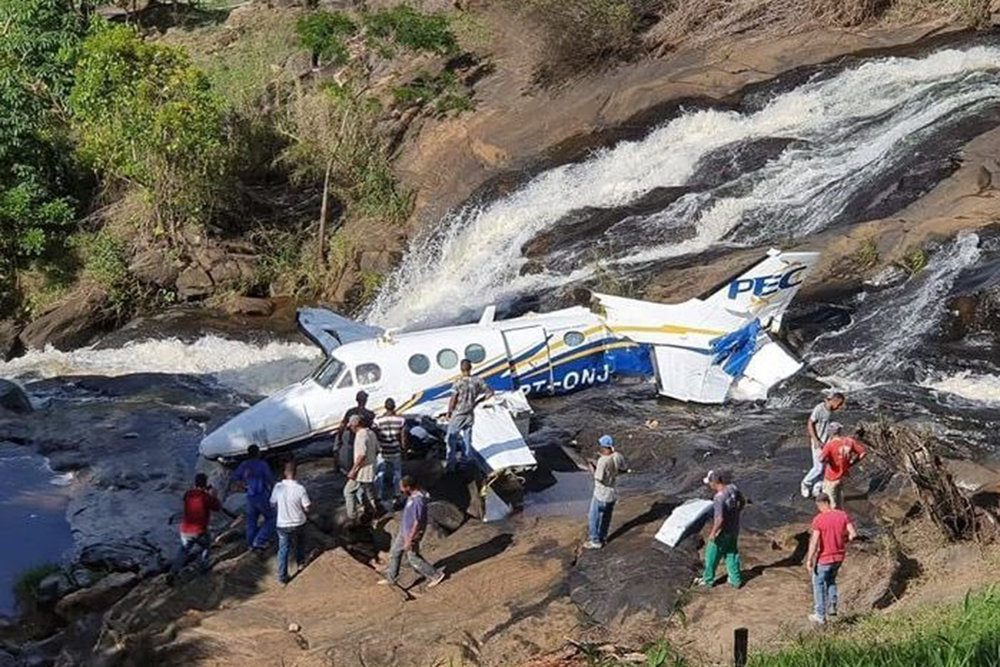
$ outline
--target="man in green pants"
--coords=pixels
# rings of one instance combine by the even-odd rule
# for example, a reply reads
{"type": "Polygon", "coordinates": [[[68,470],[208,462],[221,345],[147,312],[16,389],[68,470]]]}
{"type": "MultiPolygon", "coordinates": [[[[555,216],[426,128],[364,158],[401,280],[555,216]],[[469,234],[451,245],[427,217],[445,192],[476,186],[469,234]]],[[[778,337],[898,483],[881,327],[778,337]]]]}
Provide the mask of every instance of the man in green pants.
{"type": "Polygon", "coordinates": [[[742,587],[741,566],[738,545],[740,515],[746,503],[740,491],[732,481],[731,474],[726,471],[710,471],[703,481],[713,490],[714,520],[707,542],[705,553],[705,570],[703,575],[696,583],[710,589],[714,584],[716,571],[720,560],[725,559],[729,584],[735,588],[742,587]]]}

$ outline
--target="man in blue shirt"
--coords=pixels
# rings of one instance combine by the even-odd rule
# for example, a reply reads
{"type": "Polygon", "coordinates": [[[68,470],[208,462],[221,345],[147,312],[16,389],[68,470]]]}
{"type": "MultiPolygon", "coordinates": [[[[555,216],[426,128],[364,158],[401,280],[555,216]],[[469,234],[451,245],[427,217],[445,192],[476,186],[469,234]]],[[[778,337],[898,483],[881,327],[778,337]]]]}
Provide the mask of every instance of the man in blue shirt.
{"type": "Polygon", "coordinates": [[[260,456],[260,448],[256,445],[251,445],[248,449],[248,457],[229,475],[230,484],[237,482],[242,483],[246,494],[246,538],[248,549],[263,549],[271,539],[275,529],[275,516],[270,501],[271,494],[274,483],[274,477],[269,465],[260,456]]]}
{"type": "Polygon", "coordinates": [[[393,541],[390,551],[390,562],[384,578],[378,582],[383,585],[395,584],[398,579],[402,556],[405,551],[412,568],[427,579],[429,588],[437,586],[445,579],[446,573],[433,567],[420,555],[420,543],[427,526],[427,508],[429,500],[428,494],[419,487],[412,476],[403,476],[400,487],[407,500],[403,512],[400,530],[393,541]]]}

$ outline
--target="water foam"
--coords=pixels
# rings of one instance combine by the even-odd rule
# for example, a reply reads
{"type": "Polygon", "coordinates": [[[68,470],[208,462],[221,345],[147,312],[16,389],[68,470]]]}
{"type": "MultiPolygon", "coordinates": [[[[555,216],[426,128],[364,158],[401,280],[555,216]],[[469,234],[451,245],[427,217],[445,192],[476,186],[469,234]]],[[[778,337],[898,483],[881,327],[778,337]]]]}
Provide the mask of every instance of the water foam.
{"type": "Polygon", "coordinates": [[[1000,405],[1000,376],[979,374],[967,370],[956,374],[944,377],[928,382],[924,386],[936,391],[946,392],[966,399],[993,405],[1000,405]]]}
{"type": "Polygon", "coordinates": [[[871,296],[864,301],[847,328],[818,337],[805,358],[819,369],[835,369],[835,373],[822,377],[825,382],[842,389],[858,389],[900,380],[903,372],[912,362],[915,351],[940,324],[945,312],[944,301],[962,270],[976,262],[981,256],[978,234],[964,231],[952,242],[934,254],[928,267],[902,285],[871,296]]]}
{"type": "Polygon", "coordinates": [[[826,79],[812,81],[777,96],[755,113],[703,109],[684,113],[637,141],[627,141],[597,152],[584,162],[556,167],[540,174],[514,193],[486,204],[471,204],[442,219],[428,236],[414,243],[398,270],[389,279],[366,316],[369,322],[385,326],[404,326],[434,315],[440,318],[510,297],[579,280],[594,272],[586,257],[576,257],[571,271],[520,275],[527,260],[520,251],[524,244],[573,211],[589,207],[615,208],[630,204],[655,188],[687,185],[700,161],[714,151],[770,136],[801,139],[764,166],[708,191],[690,193],[654,216],[630,223],[636,231],[624,254],[610,258],[619,263],[645,262],[700,251],[720,241],[758,244],[820,230],[851,204],[852,197],[892,166],[910,158],[912,145],[926,129],[1000,101],[1000,48],[977,47],[962,51],[944,50],[921,59],[889,58],[869,62],[826,79]],[[684,225],[694,228],[681,242],[666,232],[684,225]]]}
{"type": "Polygon", "coordinates": [[[0,376],[22,381],[62,376],[85,375],[117,376],[135,373],[169,373],[208,376],[230,389],[246,393],[268,394],[309,374],[321,355],[315,346],[297,343],[275,342],[259,345],[208,335],[189,343],[177,339],[148,340],[129,343],[120,348],[106,349],[85,348],[64,352],[49,347],[0,364],[0,376]]]}

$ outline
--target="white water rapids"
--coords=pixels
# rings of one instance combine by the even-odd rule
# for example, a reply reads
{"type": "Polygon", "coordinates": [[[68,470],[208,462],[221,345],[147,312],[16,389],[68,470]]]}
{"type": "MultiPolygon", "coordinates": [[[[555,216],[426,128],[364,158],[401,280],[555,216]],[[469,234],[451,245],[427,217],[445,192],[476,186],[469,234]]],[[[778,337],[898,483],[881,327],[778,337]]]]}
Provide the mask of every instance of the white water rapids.
{"type": "Polygon", "coordinates": [[[706,191],[691,191],[661,211],[640,220],[625,220],[607,234],[628,235],[627,251],[609,260],[622,264],[653,261],[700,251],[720,242],[760,244],[819,231],[840,215],[856,196],[892,166],[908,159],[923,133],[1000,101],[1000,47],[976,47],[963,50],[942,50],[922,58],[887,58],[870,61],[827,78],[818,78],[775,96],[757,111],[700,110],[683,113],[636,141],[627,141],[593,154],[588,160],[544,171],[512,194],[484,204],[469,204],[446,217],[424,238],[416,241],[397,271],[389,279],[366,316],[369,322],[384,326],[403,326],[430,319],[447,319],[461,311],[586,278],[595,270],[585,256],[574,257],[569,271],[520,275],[526,261],[521,246],[572,212],[589,207],[613,208],[628,205],[658,187],[687,186],[702,159],[721,149],[771,137],[790,138],[796,141],[760,168],[706,191]]]}

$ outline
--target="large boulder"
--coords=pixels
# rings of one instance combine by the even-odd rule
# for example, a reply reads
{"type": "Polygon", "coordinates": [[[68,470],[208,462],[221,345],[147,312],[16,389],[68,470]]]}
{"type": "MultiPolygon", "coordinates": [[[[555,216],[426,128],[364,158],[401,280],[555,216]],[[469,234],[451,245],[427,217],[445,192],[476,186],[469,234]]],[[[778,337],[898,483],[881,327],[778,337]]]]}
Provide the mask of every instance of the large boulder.
{"type": "Polygon", "coordinates": [[[18,325],[12,320],[0,320],[0,361],[8,361],[15,356],[21,351],[21,345],[18,337],[19,331],[18,325]]]}
{"type": "Polygon", "coordinates": [[[22,344],[29,349],[43,349],[47,344],[61,350],[68,350],[89,344],[99,335],[107,330],[114,321],[114,313],[108,306],[106,294],[96,289],[85,289],[62,301],[58,305],[27,325],[21,332],[19,337],[22,344]]]}
{"type": "Polygon", "coordinates": [[[184,300],[191,300],[203,297],[209,295],[214,292],[215,286],[210,275],[203,268],[196,266],[190,266],[181,273],[176,281],[176,287],[179,297],[184,300]]]}
{"type": "Polygon", "coordinates": [[[28,398],[20,386],[10,381],[0,379],[0,407],[13,412],[20,413],[26,413],[31,412],[33,408],[28,398]]]}
{"type": "Polygon", "coordinates": [[[58,615],[64,619],[71,620],[91,613],[102,612],[112,606],[127,594],[139,581],[138,575],[132,572],[116,572],[108,575],[89,588],[80,589],[65,596],[56,604],[55,610],[58,615]]]}
{"type": "Polygon", "coordinates": [[[180,274],[180,268],[175,260],[170,259],[166,254],[158,249],[153,248],[137,253],[129,265],[129,271],[140,281],[144,283],[162,287],[170,287],[174,286],[180,274]]]}

